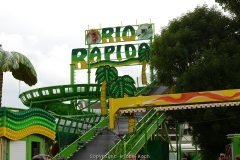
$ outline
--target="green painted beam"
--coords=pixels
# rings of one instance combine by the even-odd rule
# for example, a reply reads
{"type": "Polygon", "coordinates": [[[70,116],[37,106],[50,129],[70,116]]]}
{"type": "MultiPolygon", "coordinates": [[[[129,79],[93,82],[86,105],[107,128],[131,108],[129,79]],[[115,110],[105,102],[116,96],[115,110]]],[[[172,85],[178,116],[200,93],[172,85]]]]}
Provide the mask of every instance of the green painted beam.
{"type": "Polygon", "coordinates": [[[173,152],[173,148],[171,142],[171,140],[168,133],[167,128],[165,123],[164,122],[164,127],[167,134],[168,140],[171,147],[171,151],[173,152]]]}

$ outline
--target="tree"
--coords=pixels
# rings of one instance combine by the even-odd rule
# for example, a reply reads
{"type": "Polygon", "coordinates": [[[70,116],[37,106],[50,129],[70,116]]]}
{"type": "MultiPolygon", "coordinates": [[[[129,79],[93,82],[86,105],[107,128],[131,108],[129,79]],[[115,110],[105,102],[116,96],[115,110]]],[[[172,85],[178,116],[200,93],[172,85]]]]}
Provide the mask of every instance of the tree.
{"type": "Polygon", "coordinates": [[[145,74],[146,67],[146,63],[149,62],[149,55],[150,49],[144,48],[146,49],[143,49],[139,50],[139,54],[138,52],[139,56],[139,61],[142,62],[143,62],[142,71],[142,84],[147,84],[146,77],[146,72],[145,74]]]}
{"type": "MultiPolygon", "coordinates": [[[[136,91],[135,82],[131,76],[125,75],[126,76],[119,77],[115,79],[115,80],[110,83],[109,88],[109,94],[114,98],[122,98],[133,97],[136,91]]],[[[128,119],[129,123],[129,132],[131,135],[134,131],[135,127],[135,118],[134,114],[130,114],[128,113],[123,116],[128,119]]]]}
{"type": "Polygon", "coordinates": [[[239,17],[240,15],[240,2],[237,0],[216,0],[216,2],[220,3],[218,4],[222,6],[224,10],[228,10],[231,14],[235,14],[234,15],[239,17]]]}
{"type": "Polygon", "coordinates": [[[37,75],[35,70],[29,59],[25,56],[20,53],[16,52],[13,52],[5,51],[1,48],[1,44],[0,47],[0,109],[1,107],[2,94],[3,78],[3,72],[8,72],[8,71],[12,72],[13,77],[16,79],[23,81],[30,86],[35,85],[37,82],[37,75]]]}
{"type": "MultiPolygon", "coordinates": [[[[150,53],[150,61],[152,65],[157,72],[157,76],[162,83],[169,86],[174,83],[174,93],[180,93],[232,89],[240,88],[240,43],[236,25],[237,22],[224,15],[214,7],[208,8],[206,4],[202,6],[197,6],[194,11],[172,20],[167,27],[162,28],[161,35],[157,35],[153,43],[153,49],[150,53]]],[[[226,134],[237,133],[240,126],[240,121],[235,118],[239,115],[238,107],[226,107],[222,108],[198,109],[189,110],[171,111],[166,113],[181,122],[187,121],[193,129],[192,135],[194,143],[198,143],[202,151],[201,155],[203,159],[213,159],[218,157],[220,152],[225,152],[225,145],[231,142],[226,138],[226,134]],[[198,137],[198,142],[195,141],[195,137],[198,137]]]]}
{"type": "Polygon", "coordinates": [[[108,66],[110,65],[104,65],[106,66],[102,66],[98,67],[98,68],[96,72],[96,77],[95,81],[99,83],[98,84],[102,83],[101,94],[101,113],[103,114],[107,114],[106,103],[106,85],[113,80],[118,76],[118,72],[116,68],[114,67],[108,66]]]}

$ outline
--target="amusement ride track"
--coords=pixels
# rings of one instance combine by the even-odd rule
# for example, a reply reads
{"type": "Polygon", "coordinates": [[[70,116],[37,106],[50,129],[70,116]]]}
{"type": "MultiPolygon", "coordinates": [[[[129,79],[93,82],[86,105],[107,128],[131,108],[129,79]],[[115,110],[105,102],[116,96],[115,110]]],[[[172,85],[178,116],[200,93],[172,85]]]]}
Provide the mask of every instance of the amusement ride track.
{"type": "MultiPolygon", "coordinates": [[[[91,85],[83,84],[76,84],[74,85],[68,85],[54,86],[35,89],[21,93],[19,96],[23,104],[31,108],[39,108],[51,111],[60,115],[68,115],[74,112],[71,107],[71,106],[67,104],[63,104],[62,102],[71,100],[82,99],[91,99],[93,98],[98,99],[101,92],[101,85],[95,84],[89,84],[91,85]]],[[[99,156],[103,156],[108,153],[111,148],[119,141],[119,138],[111,132],[105,128],[101,134],[96,135],[92,140],[88,140],[87,145],[76,152],[69,157],[65,158],[72,160],[82,159],[86,160],[91,159],[97,159],[93,157],[97,155],[99,156]],[[111,147],[108,146],[111,145],[111,147]]],[[[126,134],[128,131],[128,120],[124,118],[119,118],[119,134],[126,134]]],[[[157,86],[152,88],[152,90],[146,95],[158,95],[165,94],[168,89],[168,87],[157,86]]],[[[136,113],[136,122],[147,114],[149,110],[146,112],[140,113],[136,113]]],[[[56,157],[52,158],[56,160],[56,157]]]]}

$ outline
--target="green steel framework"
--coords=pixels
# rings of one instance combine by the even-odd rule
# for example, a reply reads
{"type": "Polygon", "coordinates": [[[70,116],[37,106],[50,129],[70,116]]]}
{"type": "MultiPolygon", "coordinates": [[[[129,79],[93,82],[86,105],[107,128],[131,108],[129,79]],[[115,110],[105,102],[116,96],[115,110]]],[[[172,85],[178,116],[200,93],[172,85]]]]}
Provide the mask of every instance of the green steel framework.
{"type": "MultiPolygon", "coordinates": [[[[21,93],[19,96],[23,104],[31,108],[39,108],[47,111],[57,118],[56,125],[57,139],[60,150],[58,154],[52,159],[57,159],[58,156],[63,156],[67,158],[71,157],[75,152],[82,148],[77,145],[78,141],[84,141],[87,143],[100,133],[94,131],[95,128],[105,129],[108,123],[108,115],[97,114],[93,112],[93,104],[99,102],[101,90],[101,85],[97,84],[90,84],[90,75],[91,71],[90,64],[90,53],[91,45],[87,43],[88,47],[87,62],[88,84],[75,84],[75,73],[74,64],[70,64],[70,85],[65,85],[46,87],[32,90],[21,93]],[[81,101],[87,101],[88,105],[84,108],[80,108],[81,104],[81,101]],[[67,136],[64,141],[61,136],[67,136]],[[63,103],[70,100],[70,104],[63,103]],[[90,103],[93,99],[94,103],[90,103]],[[83,110],[87,108],[87,112],[83,110]],[[73,137],[75,138],[68,138],[73,137]]],[[[144,116],[136,126],[136,135],[126,135],[123,140],[116,144],[107,154],[103,159],[112,159],[115,155],[118,159],[120,155],[128,155],[132,153],[137,154],[141,148],[145,145],[145,153],[147,153],[147,141],[156,131],[161,123],[162,123],[167,116],[163,113],[156,112],[153,109],[144,116]]],[[[176,122],[176,139],[177,145],[176,150],[178,159],[182,157],[181,142],[180,138],[182,137],[180,125],[176,122]],[[178,143],[180,144],[178,148],[178,143]]],[[[153,70],[151,66],[151,83],[144,87],[138,87],[137,90],[136,96],[143,92],[149,92],[148,86],[154,86],[153,77],[153,70]]],[[[239,135],[235,135],[232,140],[232,143],[235,149],[239,151],[239,135]]],[[[171,148],[171,151],[174,151],[169,137],[167,131],[165,123],[164,125],[171,148]]],[[[152,44],[153,38],[150,38],[150,48],[153,49],[152,44]]],[[[50,143],[46,143],[46,148],[49,148],[50,143]]],[[[239,152],[234,152],[234,155],[239,154],[239,152]]],[[[196,149],[196,156],[198,159],[197,152],[197,146],[196,149]]],[[[107,91],[106,100],[109,96],[107,91]]]]}
{"type": "MultiPolygon", "coordinates": [[[[70,85],[66,85],[46,87],[32,90],[21,93],[19,96],[23,104],[31,108],[39,108],[47,111],[57,118],[56,125],[57,140],[60,149],[58,154],[52,159],[57,159],[57,157],[62,156],[66,157],[67,159],[73,155],[77,151],[82,148],[77,145],[78,141],[84,141],[87,143],[95,137],[98,133],[94,132],[94,128],[99,128],[103,129],[107,127],[108,121],[108,116],[94,113],[92,105],[100,100],[101,85],[95,84],[90,84],[90,75],[91,71],[90,66],[90,53],[91,45],[87,43],[88,47],[87,62],[88,84],[75,84],[75,73],[74,64],[70,64],[70,85]],[[80,105],[83,100],[88,102],[88,106],[80,109],[80,105]],[[92,99],[96,101],[94,103],[90,103],[92,99]],[[70,100],[70,104],[63,103],[70,100]],[[83,110],[88,107],[88,112],[83,110]],[[64,136],[65,140],[60,137],[64,136]],[[72,139],[68,137],[75,137],[72,139]]],[[[152,136],[166,117],[165,113],[160,114],[152,110],[146,114],[136,126],[136,136],[125,136],[123,141],[121,141],[111,149],[104,159],[109,155],[119,156],[121,154],[129,155],[131,153],[137,154],[142,147],[147,144],[147,140],[152,136]],[[136,144],[133,146],[129,144],[136,144]]],[[[137,90],[136,96],[143,92],[147,93],[149,90],[148,86],[155,86],[155,82],[153,80],[153,70],[151,66],[151,83],[144,87],[138,87],[137,90]]],[[[151,36],[150,41],[150,47],[152,50],[152,43],[153,39],[151,36]]],[[[49,146],[52,144],[47,142],[46,146],[49,152],[49,146]]],[[[106,99],[110,96],[106,93],[106,99]]],[[[147,151],[146,146],[145,149],[147,151]]]]}

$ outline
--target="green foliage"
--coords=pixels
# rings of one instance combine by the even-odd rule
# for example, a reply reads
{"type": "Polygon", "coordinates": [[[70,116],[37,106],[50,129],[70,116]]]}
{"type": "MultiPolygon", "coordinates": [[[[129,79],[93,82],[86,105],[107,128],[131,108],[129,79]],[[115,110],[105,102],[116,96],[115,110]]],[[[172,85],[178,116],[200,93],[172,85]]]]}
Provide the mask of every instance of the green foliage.
{"type": "Polygon", "coordinates": [[[142,49],[138,51],[139,57],[138,58],[140,62],[143,62],[145,59],[148,63],[149,61],[149,55],[150,49],[143,48],[145,49],[142,49]]]}
{"type": "Polygon", "coordinates": [[[240,2],[237,0],[216,0],[214,1],[218,2],[220,6],[222,6],[225,11],[228,11],[233,14],[239,17],[240,15],[240,2]]]}
{"type": "MultiPolygon", "coordinates": [[[[225,16],[219,11],[215,7],[209,8],[205,5],[196,7],[194,11],[186,14],[169,22],[168,26],[163,28],[160,35],[156,35],[153,44],[153,49],[150,53],[150,61],[157,73],[157,75],[161,82],[169,86],[174,82],[174,93],[180,93],[206,91],[216,90],[235,89],[240,88],[240,41],[240,37],[237,31],[238,29],[237,21],[225,16]]],[[[188,110],[170,111],[166,113],[181,122],[189,122],[194,131],[192,133],[194,137],[193,141],[201,147],[202,153],[202,159],[216,159],[220,152],[225,152],[225,145],[231,142],[226,137],[227,134],[237,133],[240,126],[240,122],[237,117],[240,113],[238,107],[224,107],[222,108],[196,109],[188,110]],[[198,142],[194,139],[198,135],[198,142]]]]}
{"type": "Polygon", "coordinates": [[[96,77],[95,81],[99,83],[98,84],[102,83],[105,79],[107,83],[107,84],[116,78],[118,75],[117,69],[114,67],[108,66],[110,65],[104,65],[106,66],[102,66],[98,67],[97,71],[96,72],[96,77]]]}
{"type": "Polygon", "coordinates": [[[135,92],[136,92],[135,82],[132,77],[131,77],[127,75],[121,77],[119,77],[115,79],[115,80],[110,83],[109,88],[109,94],[114,98],[122,98],[124,97],[124,93],[126,93],[129,97],[133,97],[135,92]]]}
{"type": "MultiPolygon", "coordinates": [[[[221,44],[224,53],[228,48],[224,48],[230,39],[232,39],[235,29],[231,27],[233,24],[230,18],[225,16],[214,8],[208,9],[206,5],[202,7],[197,7],[194,12],[190,12],[183,16],[175,19],[169,22],[169,26],[162,28],[161,35],[156,35],[153,45],[154,50],[151,50],[150,55],[150,60],[153,67],[157,70],[158,78],[165,84],[170,85],[175,81],[172,77],[179,77],[189,69],[189,64],[194,65],[202,58],[203,54],[219,47],[221,42],[226,44],[221,44]]],[[[218,52],[216,49],[216,53],[218,52]]]]}
{"type": "Polygon", "coordinates": [[[37,75],[35,70],[29,59],[25,56],[20,53],[16,52],[12,52],[4,51],[4,50],[0,48],[0,70],[3,72],[11,71],[14,78],[23,81],[30,86],[35,85],[37,82],[37,75]]]}

